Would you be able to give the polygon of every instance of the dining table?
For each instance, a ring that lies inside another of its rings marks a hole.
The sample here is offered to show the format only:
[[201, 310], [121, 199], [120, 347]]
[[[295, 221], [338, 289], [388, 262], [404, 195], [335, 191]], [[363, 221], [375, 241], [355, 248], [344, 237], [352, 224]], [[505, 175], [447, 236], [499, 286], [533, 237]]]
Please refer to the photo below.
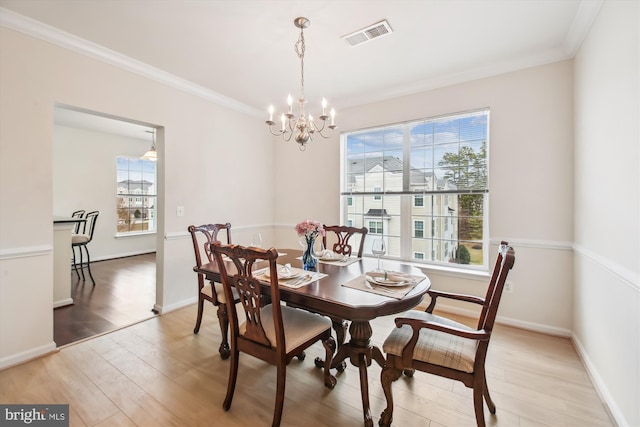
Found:
[[[340, 327], [338, 320], [349, 323], [348, 329], [349, 337], [343, 344], [338, 338], [338, 348], [332, 360], [331, 367], [340, 370], [344, 369], [346, 359], [359, 369], [359, 374], [363, 413], [365, 427], [373, 427], [373, 422], [370, 409], [367, 368], [374, 361], [382, 367], [386, 360], [380, 348], [373, 344], [371, 339], [373, 334], [371, 321], [377, 317], [397, 314], [416, 307], [430, 288], [430, 279], [418, 268], [410, 264], [388, 259], [382, 261], [383, 270], [400, 277], [406, 277], [411, 279], [403, 290], [393, 287], [373, 286], [363, 279], [377, 270], [377, 259], [369, 257], [361, 258], [338, 258], [328, 261], [320, 261], [315, 269], [306, 275], [309, 280], [302, 286], [287, 286], [286, 282], [279, 281], [281, 300], [290, 305], [328, 316], [332, 319], [335, 327]], [[296, 270], [302, 270], [301, 250], [293, 249], [278, 249], [278, 265], [286, 266]], [[220, 270], [214, 261], [198, 267], [194, 267], [194, 271], [204, 274], [209, 281], [221, 282]], [[228, 261], [227, 270], [234, 270], [232, 262]]]

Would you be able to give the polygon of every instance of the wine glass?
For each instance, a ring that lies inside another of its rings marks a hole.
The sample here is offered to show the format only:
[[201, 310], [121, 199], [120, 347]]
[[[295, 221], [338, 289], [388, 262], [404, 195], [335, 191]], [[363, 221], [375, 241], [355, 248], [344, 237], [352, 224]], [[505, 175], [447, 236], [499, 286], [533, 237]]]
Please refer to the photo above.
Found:
[[386, 248], [384, 240], [382, 237], [378, 237], [373, 240], [372, 247], [372, 253], [377, 256], [378, 261], [377, 270], [381, 272], [380, 263], [380, 257], [386, 253]]
[[316, 255], [320, 258], [323, 258], [325, 255], [325, 247], [321, 236], [319, 236], [316, 240], [318, 248], [319, 249], [315, 250]]
[[252, 235], [252, 241], [250, 245], [250, 246], [254, 247], [259, 248], [262, 246], [262, 238], [261, 233], [257, 232]]

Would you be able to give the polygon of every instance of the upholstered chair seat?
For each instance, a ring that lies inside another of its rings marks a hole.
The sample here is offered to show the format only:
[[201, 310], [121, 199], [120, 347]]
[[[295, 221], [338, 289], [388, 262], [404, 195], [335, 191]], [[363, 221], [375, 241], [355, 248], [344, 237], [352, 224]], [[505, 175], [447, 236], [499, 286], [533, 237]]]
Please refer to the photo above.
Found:
[[[418, 340], [416, 344], [412, 359], [469, 373], [473, 372], [476, 353], [478, 345], [478, 341], [457, 336], [442, 332], [429, 329], [424, 329], [420, 331]], [[382, 348], [385, 353], [401, 357], [403, 350], [408, 343], [413, 334], [412, 328], [408, 325], [404, 325], [400, 328], [395, 328], [385, 341]], [[431, 322], [468, 331], [474, 331], [474, 329], [452, 320], [425, 312], [411, 310], [402, 315], [403, 318], [418, 319], [427, 322]]]
[[[283, 323], [286, 343], [285, 352], [289, 352], [316, 336], [322, 334], [327, 328], [331, 328], [332, 324], [329, 318], [303, 310], [289, 307], [281, 305]], [[275, 346], [276, 340], [276, 335], [273, 319], [273, 306], [270, 303], [260, 310], [262, 320], [262, 324], [266, 335], [270, 342]], [[239, 328], [240, 335], [244, 335], [246, 331], [246, 322], [243, 322]]]
[[86, 234], [72, 234], [72, 244], [78, 245], [87, 243], [90, 239], [90, 236]]

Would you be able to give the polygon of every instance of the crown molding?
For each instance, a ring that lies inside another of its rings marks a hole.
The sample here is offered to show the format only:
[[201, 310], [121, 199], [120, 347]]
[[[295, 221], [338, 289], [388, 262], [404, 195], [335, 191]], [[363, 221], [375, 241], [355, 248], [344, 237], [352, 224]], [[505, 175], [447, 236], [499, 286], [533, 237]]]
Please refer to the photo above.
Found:
[[176, 76], [137, 60], [76, 36], [4, 8], [0, 7], [0, 26], [14, 30], [66, 49], [117, 67], [206, 100], [227, 108], [256, 117], [263, 115], [262, 111]]
[[570, 28], [565, 37], [563, 45], [564, 51], [569, 57], [573, 58], [577, 53], [588, 33], [600, 10], [604, 0], [582, 0]]

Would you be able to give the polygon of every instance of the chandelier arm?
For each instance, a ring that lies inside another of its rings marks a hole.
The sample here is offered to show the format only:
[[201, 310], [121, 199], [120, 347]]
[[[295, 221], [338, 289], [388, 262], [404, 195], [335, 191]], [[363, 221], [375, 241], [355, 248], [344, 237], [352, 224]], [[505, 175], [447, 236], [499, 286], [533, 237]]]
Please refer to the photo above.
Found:
[[322, 127], [318, 127], [317, 123], [314, 121], [312, 125], [313, 127], [314, 132], [318, 132], [318, 133], [322, 134], [322, 132], [325, 127], [326, 122], [323, 119], [322, 123]]
[[283, 137], [284, 141], [289, 142], [291, 139], [293, 135], [293, 131], [291, 127], [291, 120], [289, 120], [289, 129], [287, 129], [283, 130], [281, 134]]
[[273, 123], [274, 125], [273, 121], [272, 123], [267, 122], [268, 125], [269, 123], [269, 129], [271, 134], [275, 136], [280, 136], [285, 132], [281, 130], [274, 132], [273, 127], [274, 129]]

